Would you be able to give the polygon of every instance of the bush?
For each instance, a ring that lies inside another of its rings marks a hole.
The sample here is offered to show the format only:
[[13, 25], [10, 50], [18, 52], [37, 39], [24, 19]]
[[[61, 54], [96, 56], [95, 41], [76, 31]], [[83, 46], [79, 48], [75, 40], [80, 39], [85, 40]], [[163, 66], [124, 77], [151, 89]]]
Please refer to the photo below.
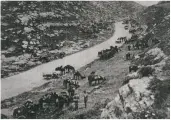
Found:
[[116, 106], [115, 107], [114, 112], [117, 118], [119, 118], [122, 114], [122, 110], [120, 110], [120, 108]]
[[157, 108], [161, 108], [163, 103], [164, 103], [170, 94], [170, 80], [166, 80], [162, 81], [158, 79], [157, 80], [156, 78], [152, 80], [149, 85], [148, 89], [152, 91], [154, 94], [154, 98], [155, 98], [154, 102], [154, 106]]
[[138, 112], [136, 112], [132, 113], [133, 119], [164, 119], [168, 116], [167, 115], [163, 110], [160, 110], [152, 108], [146, 108], [145, 110]]
[[143, 77], [147, 76], [152, 75], [152, 74], [154, 70], [153, 68], [149, 66], [145, 66], [145, 67], [140, 68], [138, 72], [142, 77]]
[[163, 66], [162, 70], [166, 71], [167, 70], [171, 71], [170, 70], [170, 59], [169, 59], [165, 62], [167, 63]]

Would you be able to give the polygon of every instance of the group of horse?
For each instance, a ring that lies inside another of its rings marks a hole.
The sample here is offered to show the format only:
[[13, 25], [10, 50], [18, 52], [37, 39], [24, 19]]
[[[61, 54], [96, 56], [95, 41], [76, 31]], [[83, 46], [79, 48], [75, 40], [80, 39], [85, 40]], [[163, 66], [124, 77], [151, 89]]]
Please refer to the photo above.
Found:
[[[67, 106], [68, 106], [73, 102], [74, 90], [73, 88], [77, 88], [76, 89], [79, 87], [79, 83], [78, 80], [86, 78], [87, 77], [83, 75], [78, 71], [76, 71], [74, 67], [70, 65], [65, 65], [67, 66], [60, 66], [56, 68], [55, 67], [55, 72], [51, 74], [43, 74], [43, 77], [46, 79], [55, 79], [60, 78], [58, 77], [64, 75], [67, 73], [73, 73], [73, 78], [68, 78], [63, 80], [63, 86], [68, 90], [68, 94], [67, 92], [62, 92], [58, 94], [55, 92], [51, 92], [44, 95], [39, 99], [37, 104], [32, 102], [31, 100], [26, 101], [23, 105], [14, 109], [13, 114], [14, 118], [18, 118], [23, 119], [25, 118], [30, 119], [36, 119], [37, 114], [41, 111], [45, 112], [49, 110], [50, 109], [49, 106], [52, 106], [56, 109], [53, 109], [53, 112], [61, 111], [62, 110], [64, 105]], [[119, 48], [116, 46], [114, 47], [112, 46], [109, 47], [111, 48], [103, 50], [99, 52], [98, 53], [98, 57], [103, 60], [106, 59], [108, 59], [112, 57], [117, 53], [119, 52]], [[107, 80], [105, 77], [98, 75], [97, 76], [93, 70], [88, 77], [88, 82], [89, 86], [96, 85], [101, 83]], [[136, 71], [139, 69], [138, 66], [134, 65], [129, 67], [129, 72]], [[117, 39], [121, 41], [122, 42], [126, 42], [127, 40], [127, 38], [125, 37], [121, 37]], [[130, 57], [130, 53], [127, 53], [126, 56], [127, 59], [131, 58]]]
[[110, 58], [114, 56], [115, 54], [119, 52], [119, 50], [117, 46], [114, 47], [112, 46], [109, 47], [111, 48], [103, 50], [99, 52], [98, 51], [98, 56], [101, 60], [105, 60]]
[[129, 30], [129, 34], [130, 33], [134, 34], [138, 31], [142, 32], [144, 30], [142, 29], [144, 28], [140, 27], [136, 29], [133, 29]]
[[[64, 105], [69, 107], [70, 103], [74, 102], [73, 99], [74, 94], [75, 92], [73, 88], [77, 89], [79, 86], [78, 79], [82, 78], [80, 77], [86, 78], [84, 75], [84, 77], [77, 71], [76, 71], [73, 76], [75, 77], [72, 77], [78, 80], [68, 79], [63, 80], [63, 83], [64, 87], [69, 91], [62, 92], [59, 94], [58, 94], [55, 92], [46, 93], [46, 94], [41, 97], [38, 101], [38, 103], [34, 103], [30, 100], [27, 100], [24, 104], [19, 107], [15, 108], [13, 112], [13, 116], [14, 118], [23, 119], [35, 119], [37, 118], [37, 114], [43, 114], [43, 112], [46, 112], [51, 109], [50, 108], [49, 106], [54, 107], [53, 113], [54, 112], [60, 111], [62, 110]], [[92, 72], [88, 77], [88, 82], [90, 86], [94, 84], [91, 84], [94, 82], [95, 85], [99, 84], [106, 80], [106, 78], [99, 75], [95, 75], [95, 72]], [[72, 68], [74, 67], [69, 66], [66, 68], [66, 72], [76, 70]], [[58, 70], [63, 67], [57, 67], [56, 70]]]
[[22, 106], [15, 108], [13, 112], [13, 116], [14, 118], [23, 119], [35, 119], [37, 118], [37, 114], [40, 114], [42, 111], [42, 115], [45, 111], [46, 112], [50, 110], [50, 107], [54, 107], [53, 112], [61, 111], [62, 110], [64, 105], [66, 106], [70, 106], [68, 105], [73, 102], [73, 98], [66, 93], [68, 92], [62, 92], [59, 94], [58, 94], [55, 92], [50, 92], [52, 93], [48, 93], [44, 95], [39, 99], [38, 103], [34, 103], [30, 100], [27, 100]]
[[116, 41], [116, 43], [119, 43], [127, 41], [127, 37], [119, 37]]
[[[52, 78], [56, 79], [60, 77], [58, 76], [61, 76], [67, 73], [73, 73], [73, 77], [72, 78], [70, 77], [66, 79], [63, 79], [63, 85], [66, 89], [71, 87], [71, 86], [77, 89], [79, 86], [79, 82], [78, 80], [87, 78], [85, 77], [87, 76], [83, 75], [78, 71], [76, 71], [74, 67], [70, 65], [66, 65], [65, 67], [61, 66], [60, 66], [56, 68], [55, 67], [55, 72], [51, 74], [43, 74], [43, 77], [47, 79], [47, 78], [50, 79], [54, 79]], [[100, 80], [103, 80], [103, 77], [98, 75], [96, 75], [96, 76], [90, 79], [88, 79], [89, 83], [93, 82], [94, 80], [96, 85], [98, 83], [99, 83]], [[116, 45], [115, 47], [111, 47], [111, 49], [114, 49], [111, 51], [115, 51], [118, 52], [118, 49]], [[92, 74], [88, 75], [91, 76], [91, 75]]]
[[64, 80], [63, 81], [63, 86], [67, 89], [71, 87], [76, 88], [76, 89], [80, 86], [78, 80], [66, 79]]
[[62, 66], [55, 68], [55, 72], [46, 74], [43, 73], [43, 77], [46, 79], [56, 79], [60, 77], [58, 76], [61, 76], [67, 73], [71, 72], [75, 72], [75, 68], [74, 67], [70, 65], [67, 65], [63, 67], [64, 66]]
[[93, 81], [95, 86], [96, 85], [101, 83], [107, 80], [106, 79], [106, 78], [102, 76], [98, 75], [95, 75], [95, 72], [92, 72], [88, 77], [88, 82], [91, 87], [93, 84], [92, 85]]
[[133, 44], [132, 45], [131, 47], [130, 45], [130, 49], [133, 48], [131, 49], [137, 50], [141, 49], [146, 48], [148, 47], [148, 43], [145, 41], [137, 41]]
[[[46, 63], [50, 61], [58, 58], [63, 59], [61, 58], [65, 57], [66, 53], [65, 52], [61, 52], [58, 54], [54, 54], [54, 55], [47, 53], [37, 58], [37, 59], [43, 63]], [[36, 57], [37, 57], [37, 56], [36, 55]]]

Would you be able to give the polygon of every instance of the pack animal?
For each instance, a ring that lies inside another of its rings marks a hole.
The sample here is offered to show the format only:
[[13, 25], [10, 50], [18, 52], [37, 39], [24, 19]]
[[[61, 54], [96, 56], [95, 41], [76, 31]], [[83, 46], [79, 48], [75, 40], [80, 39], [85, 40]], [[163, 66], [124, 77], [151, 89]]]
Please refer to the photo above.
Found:
[[88, 76], [88, 80], [90, 87], [92, 84], [92, 82], [95, 82], [95, 85], [100, 83], [100, 81], [105, 81], [106, 79], [107, 78], [97, 75], [90, 75]]
[[129, 72], [135, 71], [133, 72], [135, 72], [139, 69], [138, 66], [134, 65], [130, 66], [129, 67]]
[[78, 71], [76, 71], [73, 76], [74, 79], [79, 80], [77, 79], [82, 79], [87, 78], [85, 76], [81, 75], [82, 74]]
[[65, 73], [73, 72], [74, 73], [75, 72], [75, 68], [74, 67], [70, 65], [67, 65], [64, 67]]

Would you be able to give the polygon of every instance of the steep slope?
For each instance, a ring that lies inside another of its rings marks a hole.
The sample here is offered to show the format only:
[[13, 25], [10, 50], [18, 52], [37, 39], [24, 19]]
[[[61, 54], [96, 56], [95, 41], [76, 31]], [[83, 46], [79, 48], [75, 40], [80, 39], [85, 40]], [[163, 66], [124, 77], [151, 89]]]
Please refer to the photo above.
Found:
[[[148, 42], [148, 46], [146, 49], [142, 49], [140, 53], [131, 61], [131, 64], [138, 65], [139, 67], [138, 71], [128, 74], [123, 81], [123, 85], [119, 89], [113, 100], [107, 104], [101, 115], [101, 118], [120, 118], [143, 119], [166, 119], [170, 118], [170, 72], [170, 44], [170, 26], [169, 28], [170, 22], [170, 1], [160, 2], [156, 5], [151, 6], [144, 10], [142, 14], [139, 19], [133, 20], [131, 19], [130, 21], [135, 23], [137, 22], [142, 24], [139, 25], [147, 25], [147, 28], [144, 34], [136, 34], [144, 37], [137, 39], [136, 44], [137, 41], [141, 41], [145, 43]], [[150, 73], [150, 70], [152, 75], [146, 75]]]
[[162, 1], [164, 2], [160, 2], [156, 5], [151, 6], [147, 8], [147, 9], [143, 11], [142, 16], [140, 16], [141, 20], [143, 21], [142, 23], [146, 24], [148, 27], [147, 31], [148, 33], [148, 37], [147, 35], [146, 39], [151, 39], [156, 38], [161, 41], [160, 45], [159, 45], [164, 52], [169, 55], [170, 48], [170, 44], [167, 44], [171, 41], [169, 40], [170, 28], [167, 26], [170, 26], [170, 2], [168, 1]]
[[19, 49], [23, 43], [23, 41], [27, 41], [29, 45], [32, 40], [35, 45], [40, 44], [44, 44], [50, 47], [55, 47], [51, 44], [58, 43], [64, 39], [71, 40], [77, 40], [81, 37], [86, 37], [87, 39], [93, 37], [92, 34], [98, 33], [101, 31], [98, 29], [106, 29], [110, 24], [116, 20], [121, 17], [125, 17], [130, 14], [133, 14], [133, 10], [136, 14], [136, 12], [142, 9], [142, 6], [134, 2], [73, 2], [75, 1], [67, 2], [61, 2], [63, 1], [55, 2], [37, 2], [33, 1], [21, 2], [15, 2], [3, 1], [2, 4], [2, 44], [3, 44], [2, 49], [4, 49], [12, 45], [18, 45]]

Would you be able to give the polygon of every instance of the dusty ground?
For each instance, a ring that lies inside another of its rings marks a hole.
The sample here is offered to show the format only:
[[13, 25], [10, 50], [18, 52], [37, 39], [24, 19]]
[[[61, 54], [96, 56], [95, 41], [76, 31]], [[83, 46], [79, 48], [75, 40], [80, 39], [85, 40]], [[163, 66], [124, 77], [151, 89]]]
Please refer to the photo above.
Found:
[[[79, 71], [87, 76], [93, 71], [96, 71], [96, 75], [97, 74], [107, 77], [107, 81], [97, 86], [90, 86], [89, 87], [87, 78], [79, 81], [80, 86], [81, 86], [76, 92], [80, 95], [79, 106], [79, 110], [77, 111], [72, 111], [65, 108], [63, 112], [65, 113], [58, 118], [99, 118], [100, 118], [101, 111], [100, 109], [104, 108], [107, 103], [111, 100], [121, 85], [123, 80], [125, 76], [128, 72], [128, 68], [130, 61], [126, 61], [124, 57], [127, 52], [127, 48], [126, 45], [124, 45], [121, 52], [117, 54], [112, 58], [111, 59], [102, 61], [100, 60], [95, 61], [88, 65], [81, 68]], [[43, 95], [48, 92], [54, 91], [58, 93], [65, 90], [63, 87], [62, 83], [62, 79], [57, 79], [59, 80], [52, 80], [42, 86], [39, 87], [32, 90], [33, 91], [26, 92], [15, 97], [6, 100], [1, 102], [2, 113], [9, 115], [13, 114], [12, 113], [12, 109], [16, 106], [19, 106], [24, 103], [27, 99], [32, 99], [34, 102], [38, 102], [38, 99]], [[86, 109], [84, 108], [83, 97], [83, 91], [85, 90], [89, 92], [88, 108]], [[45, 113], [44, 115], [40, 115], [39, 118], [53, 118], [57, 118], [56, 113], [47, 113], [46, 117], [45, 117]], [[131, 51], [132, 53], [136, 53], [140, 51]]]

